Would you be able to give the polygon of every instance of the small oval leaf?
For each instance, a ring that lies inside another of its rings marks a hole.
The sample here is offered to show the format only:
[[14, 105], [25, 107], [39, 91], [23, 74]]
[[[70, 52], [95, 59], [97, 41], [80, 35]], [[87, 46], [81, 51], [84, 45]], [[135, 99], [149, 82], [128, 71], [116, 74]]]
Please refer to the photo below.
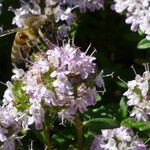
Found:
[[96, 132], [100, 132], [101, 129], [111, 129], [119, 127], [119, 125], [114, 119], [110, 118], [95, 118], [88, 121], [86, 121], [83, 123], [83, 127], [87, 128], [92, 131]]
[[119, 104], [120, 108], [119, 106], [118, 112], [120, 116], [120, 118], [124, 119], [125, 118], [127, 117], [128, 113], [128, 107], [125, 101], [125, 97], [122, 97]]
[[150, 40], [148, 40], [145, 38], [146, 39], [142, 39], [137, 46], [138, 49], [145, 49], [150, 48]]

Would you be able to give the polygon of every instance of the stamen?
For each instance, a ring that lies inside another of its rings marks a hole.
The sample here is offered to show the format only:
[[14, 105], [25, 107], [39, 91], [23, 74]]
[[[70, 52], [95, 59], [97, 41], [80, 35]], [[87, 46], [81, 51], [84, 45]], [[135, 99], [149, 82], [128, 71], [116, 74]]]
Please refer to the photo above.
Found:
[[86, 51], [85, 52], [86, 55], [89, 50], [91, 46], [91, 43], [90, 43]]
[[148, 140], [144, 142], [145, 145], [150, 141], [150, 137]]
[[98, 93], [102, 93], [103, 96], [104, 94], [106, 91], [106, 90], [105, 86], [104, 86], [102, 91], [97, 91]]
[[133, 70], [135, 75], [137, 75], [136, 71], [133, 65], [131, 67]]
[[15, 68], [18, 68], [16, 64], [12, 62], [12, 66]]
[[61, 121], [60, 125], [64, 125], [64, 114], [62, 114], [61, 117]]
[[93, 55], [97, 50], [95, 48], [94, 51], [91, 53], [90, 57], [94, 56]]
[[122, 82], [126, 84], [128, 83], [126, 82], [122, 79], [121, 80], [120, 76], [116, 77]]
[[147, 63], [143, 63], [145, 70], [145, 71], [149, 71], [149, 64]]
[[72, 46], [75, 46], [74, 41], [75, 41], [75, 37], [73, 35], [72, 40]]
[[71, 41], [69, 37], [67, 37], [68, 39], [68, 43], [70, 46]]
[[71, 7], [71, 11], [79, 7], [79, 5], [74, 6], [72, 9]]
[[46, 145], [44, 150], [47, 150], [48, 148]]
[[65, 39], [62, 40], [63, 48], [65, 45]]
[[33, 141], [31, 141], [31, 145], [28, 146], [28, 148], [29, 150], [33, 150]]
[[110, 73], [112, 74], [103, 75], [103, 77], [107, 77], [111, 76], [113, 79], [113, 76], [114, 72]]
[[11, 5], [9, 8], [8, 6], [8, 11], [15, 12], [15, 10]]

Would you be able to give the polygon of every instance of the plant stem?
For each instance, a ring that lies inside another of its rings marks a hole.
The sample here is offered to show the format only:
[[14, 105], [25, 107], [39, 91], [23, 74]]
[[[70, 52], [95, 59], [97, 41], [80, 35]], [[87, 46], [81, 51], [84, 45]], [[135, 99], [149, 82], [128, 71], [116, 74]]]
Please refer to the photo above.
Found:
[[45, 143], [47, 147], [47, 150], [52, 150], [51, 147], [50, 140], [50, 136], [49, 132], [50, 134], [50, 129], [49, 125], [44, 124], [43, 127], [43, 131], [45, 139]]
[[76, 129], [77, 139], [77, 146], [78, 150], [82, 150], [83, 148], [83, 129], [82, 122], [79, 117], [80, 116], [76, 115], [74, 121]]

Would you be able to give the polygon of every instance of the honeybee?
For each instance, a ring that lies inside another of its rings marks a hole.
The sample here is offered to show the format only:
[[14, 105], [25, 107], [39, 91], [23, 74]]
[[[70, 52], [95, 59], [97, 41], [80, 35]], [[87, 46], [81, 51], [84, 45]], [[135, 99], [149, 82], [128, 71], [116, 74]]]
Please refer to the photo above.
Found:
[[19, 64], [26, 58], [28, 57], [32, 47], [37, 46], [38, 48], [38, 44], [42, 42], [45, 37], [52, 38], [52, 32], [51, 34], [52, 28], [52, 23], [49, 19], [44, 16], [40, 16], [29, 14], [23, 16], [24, 22], [24, 24], [22, 28], [19, 28], [7, 30], [1, 33], [0, 32], [0, 37], [5, 36], [12, 33], [16, 32], [15, 38], [13, 43], [11, 53], [11, 57], [12, 63]]

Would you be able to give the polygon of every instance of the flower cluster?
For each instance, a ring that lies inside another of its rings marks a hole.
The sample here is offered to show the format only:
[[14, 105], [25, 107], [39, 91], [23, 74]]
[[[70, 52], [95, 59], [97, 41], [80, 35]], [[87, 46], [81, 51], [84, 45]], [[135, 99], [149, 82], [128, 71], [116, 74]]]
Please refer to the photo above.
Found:
[[[0, 144], [1, 148], [6, 149], [14, 150], [15, 148], [15, 140], [19, 140], [21, 137], [18, 136], [18, 133], [23, 129], [28, 129], [29, 122], [28, 118], [29, 119], [26, 113], [20, 111], [16, 108], [14, 104], [15, 103], [15, 96], [13, 92], [13, 87], [12, 83], [8, 81], [7, 83], [7, 87], [8, 87], [4, 94], [3, 104], [1, 108], [0, 109], [0, 115], [1, 113], [0, 120]], [[16, 102], [17, 104], [17, 99]], [[13, 102], [14, 101], [14, 103]]]
[[147, 35], [146, 38], [149, 39], [150, 39], [150, 12], [149, 3], [150, 1], [148, 0], [114, 0], [114, 5], [112, 5], [112, 7], [115, 11], [119, 13], [124, 12], [126, 13], [126, 18], [127, 16], [126, 22], [127, 24], [131, 24], [131, 29], [132, 31], [136, 31], [138, 28], [142, 31]]
[[[30, 0], [27, 2], [21, 0], [21, 7], [17, 9], [12, 9], [14, 8], [10, 7], [9, 10], [14, 12], [15, 16], [13, 19], [12, 24], [16, 24], [18, 27], [22, 27], [24, 25], [24, 21], [26, 17], [27, 18], [29, 14], [37, 15], [47, 17], [45, 18], [50, 18], [53, 23], [56, 24], [57, 28], [57, 37], [60, 38], [65, 37], [67, 36], [67, 32], [70, 30], [70, 26], [75, 19], [76, 18], [74, 13], [73, 12], [74, 9], [79, 8], [81, 12], [84, 12], [88, 10], [93, 11], [100, 9], [102, 6], [103, 8], [104, 0], [62, 0], [44, 0], [45, 6], [44, 10], [41, 10], [40, 4], [40, 0]], [[44, 12], [44, 14], [40, 13], [43, 12]], [[1, 8], [1, 4], [0, 6]], [[59, 27], [58, 25], [59, 23]]]
[[96, 65], [92, 62], [95, 60], [95, 57], [89, 56], [82, 52], [76, 47], [70, 46], [70, 44], [66, 44], [62, 47], [55, 46], [51, 49], [47, 51], [46, 56], [41, 55], [34, 63], [31, 67], [22, 78], [22, 80], [25, 85], [23, 89], [27, 95], [28, 94], [30, 98], [30, 113], [38, 123], [43, 121], [42, 118], [44, 118], [44, 110], [42, 104], [48, 107], [60, 107], [63, 109], [58, 114], [63, 118], [72, 119], [74, 115], [77, 111], [84, 112], [87, 110], [87, 106], [96, 105], [96, 97], [97, 93], [95, 85], [94, 86], [95, 82], [102, 82], [100, 76], [98, 81], [92, 78], [92, 74], [95, 74], [95, 69]]
[[92, 12], [96, 10], [98, 10], [103, 7], [104, 3], [104, 0], [63, 0], [64, 3], [66, 3], [71, 7], [79, 7], [81, 13], [82, 12], [86, 12], [88, 10], [92, 11]]
[[24, 19], [28, 16], [25, 16], [30, 14], [37, 15], [41, 15], [41, 9], [39, 5], [40, 1], [41, 0], [30, 0], [27, 2], [21, 1], [21, 7], [16, 9], [12, 8], [10, 5], [9, 10], [10, 11], [14, 12], [15, 16], [12, 21], [12, 24], [16, 24], [18, 27], [22, 27], [24, 24]]
[[122, 126], [120, 128], [112, 129], [110, 129], [102, 130], [102, 134], [100, 135], [96, 135], [93, 142], [91, 146], [91, 150], [124, 150], [122, 149], [126, 150], [128, 149], [135, 150], [146, 150], [146, 145], [139, 139], [137, 135], [134, 135], [134, 131], [133, 133], [132, 129], [126, 128]]
[[123, 94], [129, 99], [127, 103], [129, 106], [133, 106], [133, 109], [130, 115], [130, 116], [134, 117], [138, 120], [143, 120], [145, 121], [150, 120], [150, 73], [148, 64], [145, 64], [145, 71], [142, 76], [136, 74], [135, 80], [129, 81], [127, 85], [128, 85], [128, 90]]
[[86, 52], [81, 52], [79, 48], [71, 45], [67, 43], [61, 47], [55, 46], [55, 45], [45, 53], [41, 52], [33, 56], [34, 62], [28, 62], [28, 71], [25, 72], [24, 70], [16, 68], [13, 69], [12, 83], [7, 81], [7, 89], [4, 94], [3, 103], [1, 110], [0, 124], [1, 126], [0, 131], [0, 140], [4, 147], [14, 145], [14, 140], [19, 139], [18, 134], [22, 129], [28, 130], [30, 125], [34, 123], [37, 130], [42, 129], [44, 122], [48, 119], [52, 121], [53, 116], [62, 118], [62, 123], [65, 118], [71, 120], [75, 117], [76, 112], [78, 111], [82, 113], [87, 111], [87, 107], [96, 104], [96, 95], [97, 97], [96, 82], [99, 87], [104, 87], [104, 82], [102, 78], [102, 71], [96, 78], [95, 73], [96, 69], [96, 64], [94, 63], [95, 57], [86, 55]]
[[[0, 148], [4, 149], [5, 150], [9, 149], [11, 150], [15, 150], [15, 144], [17, 139], [19, 143], [19, 139], [23, 137], [17, 135], [19, 133], [24, 130], [28, 130], [28, 126], [32, 124], [33, 123], [31, 118], [28, 114], [27, 112], [21, 110], [25, 110], [27, 104], [25, 100], [26, 98], [24, 94], [20, 92], [23, 90], [19, 89], [15, 89], [16, 87], [19, 88], [21, 88], [17, 86], [20, 84], [13, 85], [12, 83], [8, 81], [6, 84], [8, 88], [6, 90], [3, 97], [3, 104], [1, 108], [0, 109], [0, 115], [1, 113], [0, 120]], [[23, 105], [26, 105], [25, 108], [23, 108]], [[21, 70], [20, 68], [19, 70]]]

